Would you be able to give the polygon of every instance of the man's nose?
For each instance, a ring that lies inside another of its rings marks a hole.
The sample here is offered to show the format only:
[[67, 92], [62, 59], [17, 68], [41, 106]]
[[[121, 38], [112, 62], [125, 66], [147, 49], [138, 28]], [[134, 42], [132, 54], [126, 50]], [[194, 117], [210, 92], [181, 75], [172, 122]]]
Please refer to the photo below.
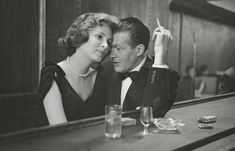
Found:
[[112, 58], [116, 57], [117, 55], [114, 49], [111, 49], [110, 56]]

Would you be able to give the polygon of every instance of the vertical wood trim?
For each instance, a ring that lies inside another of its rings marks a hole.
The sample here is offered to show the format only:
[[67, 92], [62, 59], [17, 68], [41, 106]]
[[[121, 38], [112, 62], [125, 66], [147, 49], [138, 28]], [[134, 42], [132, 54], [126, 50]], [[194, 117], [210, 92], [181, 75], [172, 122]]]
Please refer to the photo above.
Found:
[[152, 26], [152, 21], [153, 17], [151, 16], [153, 16], [152, 5], [153, 5], [152, 0], [147, 0], [146, 9], [146, 21], [145, 21], [147, 26], [150, 27]]
[[75, 18], [82, 14], [82, 7], [81, 9], [82, 5], [82, 0], [75, 0], [74, 3], [74, 18]]
[[[150, 31], [150, 36], [152, 35], [152, 31], [153, 25], [154, 25], [152, 19], [153, 21], [153, 8], [152, 10], [153, 6], [153, 1], [151, 0], [147, 0], [146, 3], [147, 1], [146, 5], [146, 9], [145, 16], [146, 14], [145, 19], [145, 24], [148, 28]], [[147, 51], [149, 55], [153, 56], [154, 54], [154, 50], [150, 48], [154, 48], [151, 46], [152, 44], [150, 39], [148, 50]]]
[[179, 52], [178, 57], [178, 70], [181, 74], [181, 62], [182, 48], [182, 43], [183, 29], [182, 31], [183, 27], [183, 11], [180, 11], [180, 22], [179, 37], [179, 49], [178, 54]]
[[[42, 66], [45, 61], [45, 48], [46, 38], [45, 40], [46, 36], [46, 0], [40, 0], [39, 9], [40, 13], [39, 14], [39, 25], [40, 23], [39, 30], [39, 73], [38, 71], [39, 75], [38, 77], [40, 78], [40, 73]], [[39, 80], [40, 82], [40, 79]]]

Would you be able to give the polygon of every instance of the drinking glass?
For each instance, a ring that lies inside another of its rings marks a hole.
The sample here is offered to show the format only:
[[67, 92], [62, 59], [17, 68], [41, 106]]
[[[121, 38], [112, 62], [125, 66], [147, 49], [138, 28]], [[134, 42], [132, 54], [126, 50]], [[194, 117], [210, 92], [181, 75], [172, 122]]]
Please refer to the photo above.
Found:
[[144, 130], [142, 134], [144, 135], [148, 134], [148, 128], [151, 123], [153, 119], [152, 107], [148, 106], [142, 106], [140, 109], [140, 120], [144, 127]]
[[122, 127], [121, 128], [122, 124], [121, 122], [122, 114], [122, 109], [120, 105], [106, 105], [105, 108], [105, 136], [109, 138], [119, 138], [121, 137], [121, 133]]

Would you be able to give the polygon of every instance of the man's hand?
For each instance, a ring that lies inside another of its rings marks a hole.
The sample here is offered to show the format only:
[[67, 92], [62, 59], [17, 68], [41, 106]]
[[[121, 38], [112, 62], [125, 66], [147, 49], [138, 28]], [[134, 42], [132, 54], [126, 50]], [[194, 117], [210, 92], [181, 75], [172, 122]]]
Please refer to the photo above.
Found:
[[155, 40], [154, 46], [154, 50], [155, 56], [154, 64], [158, 65], [162, 65], [166, 64], [167, 53], [169, 48], [169, 47], [173, 41], [173, 38], [169, 30], [166, 29], [162, 26], [160, 26], [156, 28], [153, 33], [152, 40]]

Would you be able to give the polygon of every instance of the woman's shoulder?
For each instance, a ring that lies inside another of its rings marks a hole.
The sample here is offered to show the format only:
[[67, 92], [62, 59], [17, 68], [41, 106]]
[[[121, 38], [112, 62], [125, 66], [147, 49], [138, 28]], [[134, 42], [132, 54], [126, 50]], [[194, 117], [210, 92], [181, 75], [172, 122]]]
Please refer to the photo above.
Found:
[[46, 75], [50, 76], [56, 74], [63, 75], [65, 74], [63, 70], [58, 64], [48, 61], [47, 60], [44, 64], [43, 68], [41, 70], [41, 75]]
[[63, 77], [64, 73], [60, 66], [59, 66], [55, 63], [48, 61], [47, 60], [44, 64], [43, 68], [41, 69], [40, 82], [38, 90], [39, 96], [42, 98], [44, 98], [47, 92], [48, 92], [51, 87], [53, 82], [56, 78], [58, 75], [62, 75]]

